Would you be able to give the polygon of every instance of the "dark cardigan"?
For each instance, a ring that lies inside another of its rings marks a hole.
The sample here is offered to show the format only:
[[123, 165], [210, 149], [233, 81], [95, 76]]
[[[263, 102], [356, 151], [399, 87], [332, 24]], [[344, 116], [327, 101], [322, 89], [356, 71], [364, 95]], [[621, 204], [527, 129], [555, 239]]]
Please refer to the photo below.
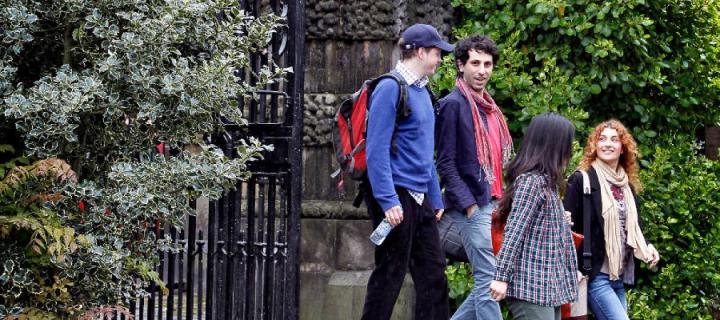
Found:
[[[592, 257], [591, 262], [592, 268], [589, 274], [591, 279], [595, 277], [601, 270], [605, 257], [604, 220], [601, 214], [602, 209], [601, 204], [601, 192], [597, 172], [591, 167], [587, 172], [590, 180], [591, 194], [590, 236]], [[572, 228], [574, 232], [582, 234], [584, 225], [583, 216], [583, 175], [579, 172], [575, 172], [569, 179], [563, 203], [565, 210], [572, 212], [572, 220], [574, 224]], [[582, 253], [582, 245], [577, 249], [578, 265], [578, 269], [584, 274], [588, 275], [587, 271], [583, 270]], [[635, 192], [631, 187], [632, 195], [636, 201], [637, 209], [639, 215], [640, 204]], [[635, 265], [636, 269], [640, 264], [636, 261]], [[643, 224], [639, 221], [641, 229]]]
[[[446, 209], [453, 209], [462, 212], [473, 204], [483, 207], [491, 201], [491, 187], [485, 179], [485, 175], [477, 158], [472, 111], [469, 102], [456, 87], [452, 92], [440, 100], [438, 114], [436, 120], [436, 131], [435, 140], [437, 151], [437, 172], [441, 178], [440, 183], [444, 191], [444, 203]], [[487, 128], [486, 114], [480, 110], [480, 115]]]

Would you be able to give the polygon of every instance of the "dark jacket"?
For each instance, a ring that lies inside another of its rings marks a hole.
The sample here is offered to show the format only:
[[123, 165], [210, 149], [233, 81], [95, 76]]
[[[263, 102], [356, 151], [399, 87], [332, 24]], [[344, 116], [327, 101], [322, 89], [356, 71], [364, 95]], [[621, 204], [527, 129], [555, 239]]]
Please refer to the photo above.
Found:
[[[605, 257], [604, 220], [601, 213], [602, 209], [601, 196], [601, 192], [597, 173], [592, 167], [587, 171], [590, 181], [591, 193], [590, 236], [592, 259], [592, 268], [589, 274], [593, 279], [601, 270]], [[573, 231], [577, 233], [583, 234], [584, 221], [583, 220], [583, 175], [579, 172], [575, 172], [569, 177], [566, 193], [563, 202], [565, 210], [572, 212]], [[578, 265], [578, 269], [584, 274], [589, 275], [583, 268], [582, 245], [577, 249]], [[632, 192], [635, 199], [639, 216], [640, 203], [634, 190]], [[636, 268], [641, 264], [635, 263]]]
[[[490, 202], [491, 196], [491, 190], [477, 159], [472, 112], [468, 101], [457, 88], [439, 101], [439, 107], [435, 130], [435, 140], [437, 151], [437, 170], [440, 177], [441, 188], [445, 188], [443, 199], [446, 208], [461, 211], [470, 206], [476, 204], [481, 207]], [[485, 113], [480, 111], [483, 122], [487, 123]]]

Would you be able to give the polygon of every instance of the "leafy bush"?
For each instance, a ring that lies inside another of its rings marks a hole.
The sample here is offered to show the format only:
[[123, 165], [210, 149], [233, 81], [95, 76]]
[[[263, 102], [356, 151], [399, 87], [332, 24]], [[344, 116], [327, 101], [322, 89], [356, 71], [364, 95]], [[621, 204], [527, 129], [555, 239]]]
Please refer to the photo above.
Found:
[[[719, 123], [720, 116], [720, 45], [720, 3], [699, 0], [630, 0], [595, 1], [587, 0], [536, 0], [526, 1], [504, 0], [454, 0], [453, 4], [465, 12], [463, 22], [453, 31], [457, 39], [471, 34], [485, 34], [497, 41], [502, 55], [489, 87], [496, 101], [509, 115], [513, 128], [518, 131], [535, 115], [548, 110], [560, 112], [574, 121], [577, 127], [583, 129], [586, 117], [592, 123], [612, 117], [619, 118], [630, 127], [641, 128], [637, 135], [640, 141], [649, 141], [662, 131], [689, 130], [693, 133], [697, 125]], [[447, 57], [444, 72], [434, 78], [442, 88], [451, 88], [455, 79], [452, 58]]]
[[[290, 70], [275, 66], [262, 67], [257, 74], [246, 70], [244, 79], [237, 79], [239, 69], [250, 70], [250, 56], [265, 48], [283, 22], [278, 16], [249, 17], [231, 0], [132, 0], [62, 1], [7, 0], [0, 9], [0, 128], [14, 127], [22, 141], [0, 147], [0, 253], [0, 318], [7, 316], [49, 319], [87, 317], [118, 311], [134, 296], [146, 294], [144, 287], [153, 282], [163, 287], [155, 270], [158, 261], [157, 250], [177, 250], [168, 239], [155, 238], [159, 226], [179, 227], [187, 214], [194, 213], [189, 201], [201, 196], [215, 199], [248, 177], [247, 164], [269, 148], [254, 140], [242, 141], [233, 151], [233, 159], [202, 138], [223, 131], [224, 124], [245, 125], [239, 101], [251, 99], [254, 91], [282, 78]], [[173, 150], [173, 157], [155, 152], [158, 143]], [[187, 144], [199, 145], [197, 153], [182, 151]], [[10, 161], [5, 154], [14, 153]]]
[[450, 303], [452, 309], [457, 309], [460, 305], [470, 293], [474, 285], [474, 281], [472, 275], [472, 268], [470, 264], [466, 263], [454, 262], [456, 263], [449, 264], [445, 271], [448, 282]]
[[698, 154], [698, 146], [687, 143], [692, 138], [678, 135], [672, 137], [668, 136], [661, 145], [654, 148], [652, 160], [644, 161], [644, 168], [640, 173], [646, 190], [641, 196], [642, 205], [641, 214], [647, 239], [661, 252], [662, 261], [657, 272], [648, 271], [640, 273], [637, 288], [629, 292], [631, 316], [635, 319], [666, 319], [670, 318], [697, 319], [717, 319], [720, 315], [720, 223], [720, 162], [709, 160]]
[[[78, 316], [92, 307], [120, 303], [142, 294], [149, 281], [165, 288], [154, 269], [157, 262], [157, 250], [172, 250], [169, 239], [157, 239], [153, 229], [162, 222], [175, 226], [181, 225], [182, 217], [191, 211], [186, 202], [198, 196], [218, 198], [224, 189], [231, 188], [236, 181], [248, 176], [244, 164], [246, 158], [227, 160], [219, 150], [207, 149], [202, 155], [184, 154], [180, 157], [168, 159], [158, 156], [149, 161], [135, 164], [116, 163], [107, 178], [106, 185], [101, 188], [91, 181], [77, 182], [77, 177], [68, 164], [57, 158], [41, 160], [27, 166], [13, 168], [0, 183], [0, 250], [5, 254], [0, 260], [0, 315], [34, 312], [44, 312], [44, 317]], [[148, 178], [157, 174], [165, 178]], [[258, 156], [253, 152], [247, 156]]]

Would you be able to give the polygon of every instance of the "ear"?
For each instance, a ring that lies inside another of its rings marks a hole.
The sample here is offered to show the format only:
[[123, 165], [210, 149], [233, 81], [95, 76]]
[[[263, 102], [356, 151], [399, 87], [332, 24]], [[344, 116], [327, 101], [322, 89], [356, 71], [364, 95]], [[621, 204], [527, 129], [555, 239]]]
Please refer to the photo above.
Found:
[[463, 70], [464, 64], [461, 60], [457, 59], [456, 60], [456, 64], [458, 71], [462, 72]]
[[417, 48], [417, 56], [422, 60], [424, 60], [428, 54], [425, 48]]

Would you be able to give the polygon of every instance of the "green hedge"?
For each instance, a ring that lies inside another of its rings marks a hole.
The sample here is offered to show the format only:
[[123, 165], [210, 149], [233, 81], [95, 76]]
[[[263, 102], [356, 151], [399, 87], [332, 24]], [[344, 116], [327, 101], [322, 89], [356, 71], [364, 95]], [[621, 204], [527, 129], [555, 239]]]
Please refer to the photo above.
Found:
[[629, 293], [631, 317], [635, 319], [720, 319], [720, 203], [720, 162], [709, 160], [698, 154], [698, 146], [686, 142], [690, 136], [665, 137], [663, 144], [654, 148], [651, 161], [644, 161], [645, 168], [640, 172], [646, 190], [642, 195], [641, 213], [644, 224], [644, 231], [649, 241], [655, 244], [661, 255], [662, 260], [657, 271], [645, 271], [640, 274], [637, 287]]
[[[463, 13], [463, 20], [453, 31], [456, 38], [474, 34], [486, 34], [495, 39], [501, 51], [500, 60], [488, 87], [501, 108], [509, 115], [511, 128], [518, 133], [534, 115], [547, 111], [557, 111], [569, 117], [579, 128], [612, 117], [618, 118], [637, 130], [637, 138], [642, 142], [650, 142], [661, 132], [681, 130], [693, 132], [697, 125], [720, 123], [720, 28], [720, 4], [716, 1], [692, 0], [613, 0], [603, 1], [581, 0], [453, 0], [453, 4]], [[451, 57], [447, 57], [441, 73], [433, 78], [441, 89], [450, 89], [454, 83], [454, 68]]]

